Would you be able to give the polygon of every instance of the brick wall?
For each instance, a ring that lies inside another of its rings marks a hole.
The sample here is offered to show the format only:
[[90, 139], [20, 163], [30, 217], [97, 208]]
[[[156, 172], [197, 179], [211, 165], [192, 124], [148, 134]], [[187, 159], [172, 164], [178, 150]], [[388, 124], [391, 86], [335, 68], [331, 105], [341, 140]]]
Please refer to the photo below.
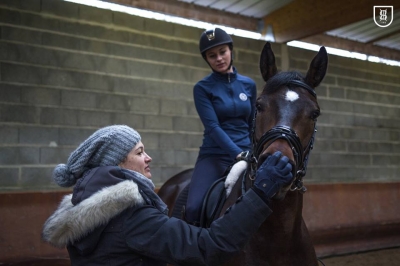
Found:
[[[51, 180], [51, 172], [56, 164], [65, 162], [70, 152], [93, 132], [100, 127], [112, 124], [127, 124], [140, 132], [147, 151], [153, 159], [152, 170], [154, 181], [158, 187], [169, 177], [180, 171], [193, 166], [202, 137], [202, 125], [195, 110], [192, 97], [192, 86], [211, 71], [198, 52], [198, 39], [202, 30], [61, 1], [47, 0], [32, 0], [26, 1], [0, 0], [0, 189], [5, 190], [37, 190], [58, 188]], [[323, 114], [319, 120], [316, 144], [309, 163], [309, 169], [306, 179], [311, 182], [399, 181], [400, 145], [400, 87], [399, 68], [357, 60], [331, 56], [327, 77], [317, 91]], [[234, 37], [235, 46], [235, 65], [240, 73], [254, 78], [260, 90], [263, 84], [258, 67], [259, 55], [265, 42]], [[305, 72], [315, 52], [273, 44], [278, 64]]]

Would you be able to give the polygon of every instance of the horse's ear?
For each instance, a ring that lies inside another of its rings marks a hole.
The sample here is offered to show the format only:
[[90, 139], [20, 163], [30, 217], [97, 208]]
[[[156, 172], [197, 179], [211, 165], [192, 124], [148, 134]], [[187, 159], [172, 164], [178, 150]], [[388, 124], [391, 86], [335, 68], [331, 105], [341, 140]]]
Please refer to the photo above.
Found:
[[270, 44], [268, 41], [264, 46], [260, 57], [260, 70], [263, 78], [266, 83], [268, 80], [277, 73], [277, 68], [275, 62], [275, 57]]
[[319, 51], [318, 53], [314, 58], [311, 63], [305, 79], [305, 82], [312, 87], [315, 88], [320, 84], [324, 77], [326, 73], [328, 64], [328, 57], [327, 52], [324, 46], [322, 46]]

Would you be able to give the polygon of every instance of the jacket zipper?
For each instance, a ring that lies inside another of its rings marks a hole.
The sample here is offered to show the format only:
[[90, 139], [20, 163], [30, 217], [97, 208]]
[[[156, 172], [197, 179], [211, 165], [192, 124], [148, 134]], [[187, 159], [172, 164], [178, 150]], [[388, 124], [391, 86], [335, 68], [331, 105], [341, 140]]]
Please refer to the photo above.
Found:
[[231, 73], [227, 73], [228, 75], [228, 81], [230, 89], [230, 93], [229, 93], [231, 97], [232, 103], [234, 107], [234, 112], [236, 115], [236, 105], [234, 99], [234, 91], [230, 83], [231, 83], [230, 74]]

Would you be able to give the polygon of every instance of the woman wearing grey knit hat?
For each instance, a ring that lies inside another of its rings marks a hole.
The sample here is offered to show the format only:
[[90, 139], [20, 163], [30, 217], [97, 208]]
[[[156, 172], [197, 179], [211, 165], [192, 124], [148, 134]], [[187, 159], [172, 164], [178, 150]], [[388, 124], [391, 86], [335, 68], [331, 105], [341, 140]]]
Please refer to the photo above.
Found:
[[210, 229], [199, 228], [188, 224], [181, 220], [167, 217], [167, 207], [154, 191], [154, 185], [151, 180], [150, 163], [152, 159], [146, 154], [138, 132], [126, 125], [114, 125], [99, 129], [81, 144], [70, 156], [66, 164], [59, 164], [52, 173], [55, 182], [64, 187], [74, 186], [73, 193], [64, 197], [58, 208], [45, 223], [42, 234], [43, 239], [55, 246], [62, 248], [67, 247], [72, 265], [164, 265], [168, 263], [176, 265], [220, 265], [242, 249], [251, 236], [271, 213], [269, 206], [273, 196], [285, 185], [292, 181], [291, 166], [288, 158], [278, 152], [268, 158], [257, 171], [255, 185], [222, 217], [211, 224]]

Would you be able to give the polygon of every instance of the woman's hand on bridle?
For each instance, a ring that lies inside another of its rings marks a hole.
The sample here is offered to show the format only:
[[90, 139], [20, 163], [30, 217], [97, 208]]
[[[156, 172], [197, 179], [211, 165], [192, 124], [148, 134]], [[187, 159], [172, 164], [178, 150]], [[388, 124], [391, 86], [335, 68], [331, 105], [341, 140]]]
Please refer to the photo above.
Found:
[[255, 180], [253, 188], [267, 203], [278, 193], [281, 188], [288, 185], [292, 182], [293, 178], [292, 171], [292, 166], [289, 162], [289, 157], [283, 156], [281, 152], [277, 151], [272, 155], [267, 158], [262, 164], [257, 171]]

